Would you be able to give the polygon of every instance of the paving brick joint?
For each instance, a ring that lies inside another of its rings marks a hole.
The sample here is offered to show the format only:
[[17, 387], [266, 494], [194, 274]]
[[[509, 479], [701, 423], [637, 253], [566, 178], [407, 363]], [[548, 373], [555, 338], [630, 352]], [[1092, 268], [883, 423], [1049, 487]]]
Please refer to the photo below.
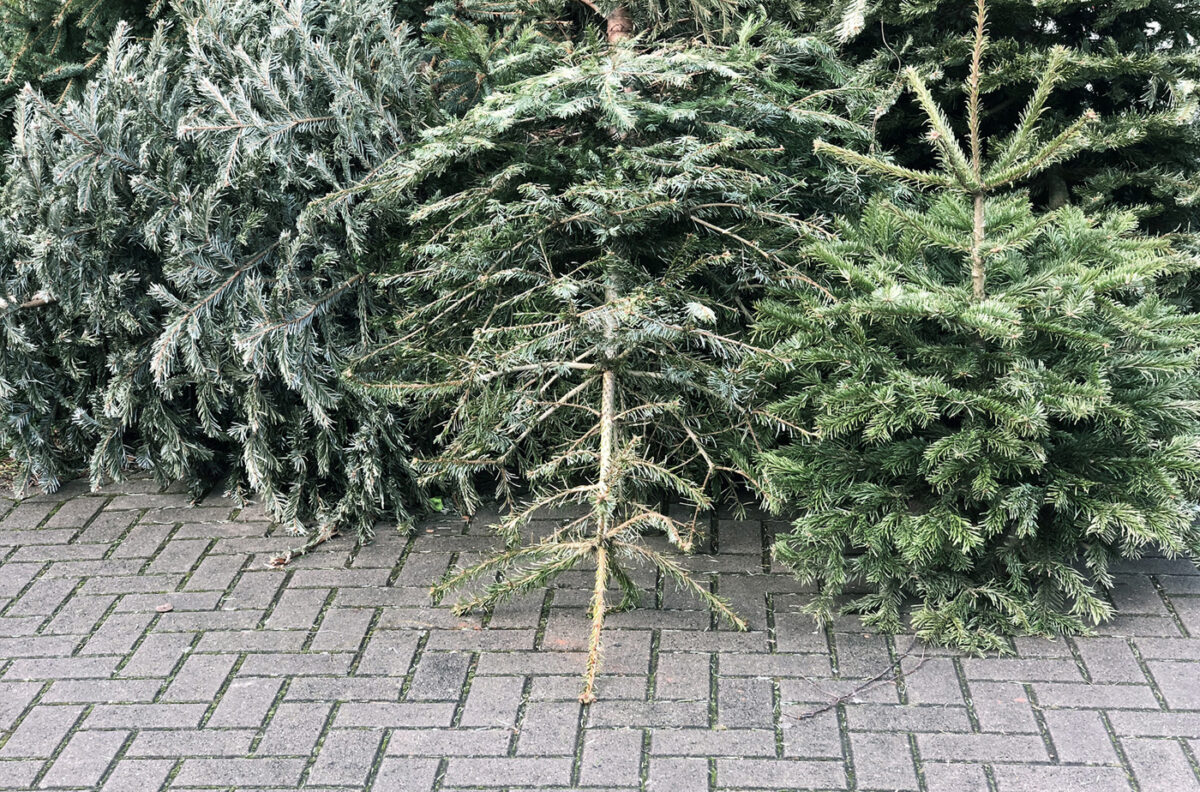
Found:
[[137, 479], [92, 494], [76, 482], [54, 495], [0, 502], [0, 788], [124, 791], [282, 789], [454, 792], [461, 790], [859, 790], [863, 792], [1200, 792], [1200, 573], [1186, 561], [1151, 558], [1122, 565], [1113, 598], [1119, 617], [1087, 638], [1014, 640], [1011, 655], [977, 658], [925, 647], [906, 636], [880, 636], [847, 617], [819, 631], [802, 611], [809, 592], [771, 564], [765, 549], [777, 524], [768, 519], [713, 519], [712, 552], [685, 558], [686, 566], [730, 600], [751, 628], [742, 634], [722, 629], [699, 604], [644, 570], [645, 608], [610, 617], [598, 702], [586, 707], [577, 702], [586, 636], [587, 570], [569, 574], [541, 596], [508, 603], [481, 617], [461, 617], [428, 602], [427, 586], [454, 564], [467, 563], [494, 547], [486, 516], [432, 520], [408, 536], [384, 528], [374, 543], [357, 548], [345, 538], [277, 570], [268, 561], [297, 540], [273, 532], [262, 511], [212, 497], [190, 507], [186, 496]]

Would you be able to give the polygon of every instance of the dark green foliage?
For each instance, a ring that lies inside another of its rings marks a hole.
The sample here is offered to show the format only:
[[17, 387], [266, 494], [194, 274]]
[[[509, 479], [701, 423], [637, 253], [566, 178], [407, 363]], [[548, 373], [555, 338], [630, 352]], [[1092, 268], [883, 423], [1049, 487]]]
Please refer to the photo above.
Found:
[[[405, 404], [438, 429], [438, 453], [420, 464], [429, 479], [449, 486], [470, 509], [481, 499], [475, 485], [485, 475], [506, 500], [521, 501], [499, 526], [509, 551], [447, 578], [435, 594], [478, 579], [489, 582], [461, 607], [482, 608], [545, 585], [552, 577], [581, 564], [594, 565], [593, 630], [584, 700], [591, 698], [609, 583], [620, 586], [626, 607], [640, 594], [625, 569], [646, 563], [705, 599], [717, 612], [741, 624], [706, 587], [642, 541], [643, 533], [662, 532], [684, 551], [692, 548], [696, 520], [670, 518], [658, 505], [665, 494], [679, 498], [695, 512], [709, 508], [718, 480], [742, 480], [755, 447], [755, 382], [745, 375], [747, 302], [782, 270], [805, 224], [795, 218], [831, 204], [810, 146], [816, 132], [857, 135], [857, 128], [831, 113], [837, 93], [813, 95], [842, 76], [826, 44], [752, 17], [717, 45], [686, 36], [606, 43], [587, 31], [568, 33], [535, 17], [495, 32], [464, 21], [446, 25], [444, 60], [466, 62], [470, 52], [496, 52], [478, 71], [490, 75], [485, 94], [461, 117], [426, 133], [423, 143], [363, 184], [377, 203], [402, 205], [413, 192], [431, 196], [411, 213], [412, 230], [385, 282], [408, 308], [391, 321], [396, 339], [354, 366], [361, 390]], [[563, 504], [576, 507], [579, 517], [546, 534], [529, 530]]]
[[[1041, 172], [1028, 185], [1036, 205], [1055, 207], [1069, 200], [1091, 210], [1113, 205], [1137, 208], [1144, 228], [1156, 232], [1200, 229], [1200, 3], [1159, 0], [1096, 3], [1088, 0], [1004, 0], [989, 9], [990, 59], [981, 87], [988, 100], [983, 121], [984, 134], [1002, 134], [1013, 127], [1038, 79], [1044, 74], [1055, 47], [1065, 48], [1061, 82], [1047, 106], [1043, 121], [1046, 131], [1057, 133], [1089, 108], [1102, 117], [1088, 132], [1093, 144], [1077, 157]], [[957, 105], [963, 95], [972, 51], [973, 4], [955, 0], [845, 0], [835, 8], [835, 22], [844, 36], [848, 58], [870, 66], [882, 82], [900, 87], [899, 71], [904, 67], [918, 68], [935, 99], [945, 106]], [[904, 96], [876, 125], [881, 145], [905, 165], [927, 167], [931, 162], [919, 139], [924, 117], [917, 104]]]
[[149, 33], [152, 28], [151, 17], [158, 14], [159, 4], [150, 0], [5, 0], [0, 9], [0, 107], [26, 83], [32, 83], [49, 95], [61, 95], [77, 78], [84, 77], [98, 65], [118, 23], [124, 21], [137, 33]]
[[79, 99], [58, 106], [35, 90], [24, 93], [19, 104], [15, 148], [0, 211], [0, 274], [6, 302], [0, 314], [0, 435], [32, 480], [49, 488], [83, 464], [94, 481], [120, 477], [129, 466], [151, 470], [162, 482], [186, 478], [199, 490], [218, 473], [231, 493], [259, 492], [273, 517], [295, 530], [314, 517], [329, 530], [346, 524], [365, 534], [382, 514], [403, 520], [417, 499], [408, 469], [405, 435], [397, 411], [344, 388], [338, 375], [354, 350], [373, 341], [366, 320], [376, 300], [366, 274], [380, 266], [397, 223], [371, 210], [347, 205], [310, 217], [307, 207], [352, 185], [402, 147], [427, 111], [426, 52], [405, 27], [394, 25], [386, 2], [210, 0], [178, 5], [178, 31], [162, 26], [148, 43], [133, 42], [121, 27], [104, 62]]
[[767, 492], [776, 507], [800, 512], [793, 531], [778, 540], [775, 553], [802, 577], [822, 585], [813, 611], [828, 619], [848, 586], [869, 584], [871, 592], [848, 603], [880, 628], [899, 630], [908, 598], [919, 600], [911, 622], [926, 638], [975, 650], [1005, 647], [1006, 634], [1072, 632], [1112, 614], [1102, 590], [1111, 583], [1110, 560], [1158, 549], [1172, 555], [1200, 556], [1200, 530], [1193, 524], [1200, 456], [1197, 356], [1200, 316], [1183, 314], [1155, 293], [1155, 282], [1167, 273], [1195, 266], [1160, 238], [1138, 236], [1131, 213], [1089, 214], [1075, 207], [1036, 212], [1027, 192], [1005, 192], [1008, 185], [1053, 166], [1084, 142], [1081, 120], [1050, 140], [1038, 135], [1038, 119], [1065, 54], [1057, 51], [1016, 132], [1003, 139], [983, 140], [975, 79], [968, 84], [967, 147], [960, 147], [916, 72], [906, 74], [924, 112], [940, 169], [918, 172], [832, 146], [821, 147], [851, 166], [931, 191], [931, 197], [900, 205], [874, 200], [860, 222], [845, 222], [808, 249], [836, 299], [799, 288], [761, 304], [761, 334], [774, 342], [769, 368], [788, 393], [771, 411], [811, 433], [762, 458]]

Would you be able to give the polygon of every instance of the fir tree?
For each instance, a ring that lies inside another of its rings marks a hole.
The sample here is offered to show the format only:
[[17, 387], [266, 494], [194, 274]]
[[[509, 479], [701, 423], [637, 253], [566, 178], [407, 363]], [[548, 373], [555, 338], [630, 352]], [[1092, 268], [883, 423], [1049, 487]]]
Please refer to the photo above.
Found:
[[1113, 613], [1102, 591], [1111, 584], [1110, 561], [1156, 548], [1172, 556], [1200, 554], [1200, 531], [1193, 522], [1200, 458], [1197, 348], [1200, 317], [1181, 313], [1154, 291], [1157, 278], [1191, 265], [1162, 238], [1139, 236], [1131, 213], [1090, 214], [1071, 206], [1039, 212], [1017, 184], [1060, 164], [1087, 142], [1085, 116], [1056, 134], [1043, 135], [1042, 116], [1071, 54], [1057, 49], [1013, 133], [986, 141], [980, 129], [985, 19], [981, 0], [967, 86], [966, 143], [959, 141], [916, 69], [905, 72], [913, 97], [924, 112], [939, 168], [921, 171], [824, 143], [817, 147], [842, 163], [929, 192], [929, 198], [899, 205], [876, 199], [859, 222], [845, 222], [809, 249], [834, 300], [806, 288], [783, 293], [760, 306], [761, 332], [785, 364], [766, 363], [788, 394], [771, 411], [807, 433], [763, 458], [762, 470], [773, 505], [800, 513], [792, 531], [778, 539], [774, 552], [804, 579], [820, 582], [814, 613], [828, 619], [850, 585], [868, 583], [872, 590], [848, 603], [873, 625], [899, 630], [908, 598], [920, 600], [911, 621], [923, 637], [972, 649], [1003, 648], [1006, 634], [1072, 632]]
[[31, 83], [48, 96], [62, 98], [99, 64], [113, 32], [122, 20], [137, 34], [149, 34], [159, 10], [158, 4], [143, 0], [8, 0], [0, 5], [0, 117], [5, 117], [0, 151], [6, 148], [14, 98], [25, 84]]
[[94, 78], [78, 98], [61, 103], [31, 88], [18, 104], [17, 133], [0, 214], [0, 439], [25, 468], [25, 481], [52, 488], [84, 465], [94, 483], [123, 476], [130, 467], [151, 470], [162, 483], [185, 479], [200, 493], [217, 479], [234, 496], [260, 495], [271, 517], [300, 533], [311, 519], [322, 525], [314, 540], [346, 525], [366, 536], [383, 515], [404, 521], [421, 499], [407, 465], [408, 439], [400, 412], [344, 388], [338, 375], [359, 348], [374, 342], [367, 322], [377, 297], [366, 275], [383, 264], [397, 222], [351, 205], [311, 221], [303, 214], [309, 204], [354, 184], [408, 143], [428, 111], [427, 52], [406, 26], [395, 24], [385, 0], [294, 0], [286, 5], [260, 0], [207, 0], [178, 4], [178, 30], [163, 24], [149, 41], [137, 41], [121, 26]]
[[[1055, 58], [1060, 79], [1042, 114], [1043, 129], [1058, 134], [1089, 108], [1101, 116], [1087, 131], [1092, 144], [1068, 161], [1062, 161], [1031, 176], [1026, 185], [1036, 205], [1055, 208], [1071, 201], [1090, 211], [1105, 207], [1136, 209], [1145, 229], [1155, 233], [1200, 230], [1200, 50], [1200, 4], [1173, 0], [1143, 0], [1133, 3], [1098, 3], [1081, 0], [1012, 0], [997, 4], [989, 11], [989, 67], [980, 77], [980, 91], [989, 98], [980, 124], [985, 135], [999, 135], [1014, 127], [1031, 91]], [[900, 90], [902, 68], [917, 68], [934, 99], [944, 106], [959, 103], [972, 62], [972, 4], [953, 0], [847, 0], [835, 6], [833, 22], [845, 43], [846, 55]], [[911, 97], [903, 97], [876, 125], [880, 144], [906, 166], [922, 168], [932, 165], [926, 148], [917, 144], [925, 113]]]
[[[746, 376], [748, 303], [756, 289], [775, 280], [804, 224], [795, 218], [830, 204], [810, 148], [816, 131], [858, 130], [831, 112], [832, 80], [842, 75], [825, 44], [754, 17], [711, 43], [651, 7], [586, 5], [583, 22], [515, 11], [500, 30], [459, 17], [444, 21], [442, 62], [470, 63], [474, 52], [498, 53], [477, 69], [489, 77], [477, 102], [361, 186], [377, 203], [404, 202], [411, 193], [430, 196], [410, 216], [412, 229], [386, 282], [406, 309], [390, 321], [396, 338], [355, 365], [349, 374], [364, 392], [407, 405], [439, 428], [439, 453], [418, 463], [430, 481], [448, 484], [468, 509], [480, 502], [476, 483], [488, 475], [512, 509], [498, 526], [507, 550], [466, 569], [453, 570], [433, 591], [437, 599], [456, 587], [482, 582], [458, 607], [483, 609], [538, 588], [579, 565], [594, 567], [584, 702], [592, 699], [611, 584], [621, 590], [621, 608], [635, 604], [640, 593], [627, 568], [640, 563], [693, 592], [736, 628], [743, 624], [707, 586], [643, 540], [645, 533], [663, 533], [682, 551], [694, 546], [698, 513], [711, 507], [717, 481], [743, 481], [756, 445], [755, 382]], [[578, 515], [546, 533], [532, 530], [566, 506]], [[680, 519], [658, 505], [666, 493], [684, 502], [690, 516]]]

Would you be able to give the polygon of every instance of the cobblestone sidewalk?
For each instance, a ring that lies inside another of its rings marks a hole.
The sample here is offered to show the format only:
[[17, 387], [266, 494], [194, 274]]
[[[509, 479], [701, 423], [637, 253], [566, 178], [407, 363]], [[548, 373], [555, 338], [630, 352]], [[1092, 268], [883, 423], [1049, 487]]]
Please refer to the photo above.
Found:
[[421, 792], [475, 789], [712, 790], [924, 790], [928, 792], [1187, 792], [1200, 786], [1200, 579], [1188, 563], [1149, 559], [1126, 567], [1115, 597], [1121, 617], [1094, 639], [1017, 641], [1011, 658], [966, 658], [871, 634], [849, 619], [819, 633], [799, 610], [805, 595], [789, 576], [770, 573], [764, 549], [770, 523], [719, 521], [714, 534], [720, 553], [688, 559], [751, 623], [746, 634], [719, 630], [695, 602], [647, 578], [649, 608], [611, 617], [600, 700], [586, 709], [577, 702], [585, 633], [586, 572], [537, 598], [506, 605], [482, 622], [429, 606], [426, 589], [445, 569], [492, 546], [483, 523], [447, 519], [406, 537], [384, 530], [374, 544], [356, 550], [344, 539], [279, 571], [266, 562], [296, 540], [271, 535], [262, 515], [213, 498], [192, 509], [181, 494], [157, 494], [146, 480], [95, 494], [71, 486], [55, 496], [0, 505], [0, 789], [170, 790], [263, 788]]

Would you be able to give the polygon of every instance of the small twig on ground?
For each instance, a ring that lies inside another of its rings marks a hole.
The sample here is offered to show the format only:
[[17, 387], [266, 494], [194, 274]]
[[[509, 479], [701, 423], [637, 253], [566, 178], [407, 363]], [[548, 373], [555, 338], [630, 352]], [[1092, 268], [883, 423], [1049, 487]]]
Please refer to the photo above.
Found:
[[907, 649], [883, 670], [860, 685], [847, 693], [832, 698], [829, 702], [809, 711], [796, 715], [785, 713], [788, 717], [798, 720], [807, 720], [818, 716], [854, 699], [861, 694], [881, 683], [898, 671], [908, 674], [918, 671], [929, 659], [922, 650], [919, 660], [915, 666], [907, 671], [903, 670], [902, 665], [905, 660], [912, 656], [912, 652], [918, 642], [915, 638]]

